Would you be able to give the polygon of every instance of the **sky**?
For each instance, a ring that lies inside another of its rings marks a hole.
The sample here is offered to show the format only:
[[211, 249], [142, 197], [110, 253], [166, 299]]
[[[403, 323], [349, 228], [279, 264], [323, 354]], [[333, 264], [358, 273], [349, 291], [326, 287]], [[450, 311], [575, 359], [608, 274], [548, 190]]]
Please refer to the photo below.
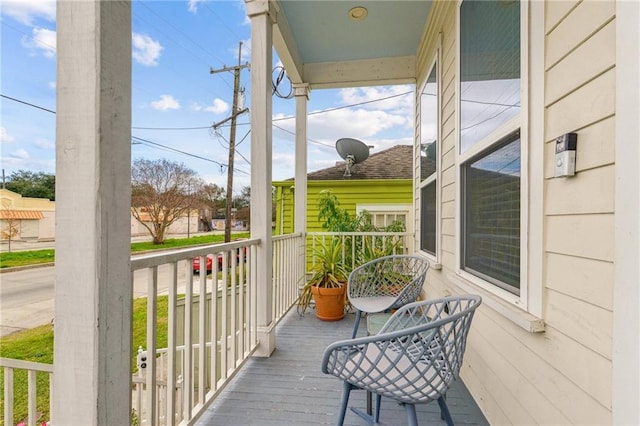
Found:
[[[229, 126], [220, 126], [216, 132], [211, 127], [230, 116], [233, 94], [233, 72], [210, 74], [210, 70], [237, 65], [239, 44], [242, 43], [242, 63], [249, 63], [251, 54], [250, 21], [246, 16], [244, 0], [207, 0], [153, 1], [133, 0], [132, 5], [132, 49], [133, 67], [132, 102], [132, 159], [167, 159], [183, 163], [206, 181], [225, 188], [227, 177]], [[7, 176], [18, 170], [55, 173], [56, 47], [56, 3], [48, 0], [1, 0], [0, 5], [0, 95], [0, 163]], [[345, 137], [356, 138], [373, 147], [372, 154], [399, 144], [413, 144], [413, 85], [390, 86], [311, 91], [308, 107], [308, 171], [331, 167], [341, 160], [335, 149], [335, 140]], [[273, 97], [273, 181], [294, 177], [295, 100]], [[250, 113], [238, 116], [233, 193], [239, 194], [242, 187], [250, 185]], [[251, 91], [249, 69], [241, 71], [241, 84], [244, 88], [244, 107], [250, 106]], [[286, 96], [292, 88], [285, 77], [279, 85], [279, 92]], [[274, 80], [278, 75], [280, 62], [274, 51]]]

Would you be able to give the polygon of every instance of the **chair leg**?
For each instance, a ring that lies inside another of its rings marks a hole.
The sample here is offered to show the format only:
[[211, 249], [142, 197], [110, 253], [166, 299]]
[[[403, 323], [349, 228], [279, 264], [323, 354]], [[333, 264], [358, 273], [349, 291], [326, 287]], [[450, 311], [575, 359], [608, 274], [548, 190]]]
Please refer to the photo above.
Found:
[[374, 423], [378, 424], [380, 415], [381, 399], [381, 395], [376, 394], [376, 403], [375, 408]]
[[355, 338], [357, 334], [361, 317], [362, 312], [360, 310], [356, 310], [356, 316], [354, 324], [354, 330], [353, 328], [352, 338]]
[[341, 426], [343, 425], [346, 413], [350, 392], [354, 387], [354, 386], [345, 381], [343, 384], [343, 391], [341, 400], [341, 404], [339, 416], [337, 423], [336, 422], [337, 426]]
[[407, 415], [408, 425], [411, 426], [418, 426], [417, 417], [415, 406], [416, 405], [410, 404], [404, 404]]
[[448, 426], [454, 426], [454, 424], [444, 397], [441, 396], [438, 400], [437, 400], [440, 407], [441, 413], [441, 418], [443, 418], [446, 422]]

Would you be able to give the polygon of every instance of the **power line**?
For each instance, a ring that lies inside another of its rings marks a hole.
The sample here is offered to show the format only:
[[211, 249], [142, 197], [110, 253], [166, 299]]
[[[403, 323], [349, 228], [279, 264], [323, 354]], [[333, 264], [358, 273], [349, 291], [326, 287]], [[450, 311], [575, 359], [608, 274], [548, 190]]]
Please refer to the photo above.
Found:
[[[334, 148], [334, 146], [317, 141], [314, 140], [310, 138], [307, 138], [307, 141], [310, 142], [323, 146], [327, 147]], [[285, 132], [295, 136], [297, 134], [296, 133], [283, 128], [274, 124], [271, 125]]]
[[155, 11], [148, 5], [146, 1], [139, 0], [137, 3], [142, 5], [153, 14], [164, 22], [174, 30], [182, 35], [194, 45], [201, 49], [203, 52], [217, 60], [221, 63], [223, 63], [223, 61], [211, 52], [194, 40], [188, 35], [174, 25], [168, 20]]
[[189, 130], [202, 130], [207, 129], [207, 130], [211, 128], [210, 124], [209, 126], [193, 127], [142, 127], [132, 126], [131, 128], [135, 130]]
[[[145, 139], [134, 136], [132, 136], [132, 140], [138, 141], [138, 143], [150, 145], [161, 148], [165, 150], [179, 153], [195, 158], [210, 162], [215, 164], [223, 168], [228, 168], [228, 165], [217, 161], [184, 151], [155, 142]], [[244, 174], [249, 175], [249, 173], [243, 170], [235, 168], [234, 170]]]
[[[220, 17], [208, 4], [209, 3], [205, 2], [203, 4], [205, 8], [207, 8], [221, 23], [225, 28], [241, 42], [243, 41], [241, 37], [239, 37], [237, 33], [234, 32], [232, 28], [231, 28], [227, 25], [225, 20]], [[247, 45], [247, 49], [250, 51], [251, 50]]]
[[48, 112], [55, 114], [56, 114], [56, 111], [45, 108], [31, 103], [14, 98], [3, 94], [0, 94], [0, 98], [1, 97], [20, 103]]

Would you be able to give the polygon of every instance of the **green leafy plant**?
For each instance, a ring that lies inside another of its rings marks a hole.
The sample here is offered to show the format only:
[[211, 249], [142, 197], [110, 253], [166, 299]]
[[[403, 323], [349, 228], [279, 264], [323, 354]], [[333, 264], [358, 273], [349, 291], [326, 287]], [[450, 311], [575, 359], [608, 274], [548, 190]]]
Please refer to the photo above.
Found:
[[[383, 228], [378, 228], [373, 224], [371, 215], [366, 209], [354, 216], [350, 215], [348, 211], [341, 206], [337, 196], [329, 190], [322, 190], [318, 200], [319, 213], [318, 218], [322, 223], [323, 228], [330, 232], [403, 232], [407, 229], [403, 223], [396, 221]], [[376, 258], [397, 253], [402, 251], [403, 243], [402, 238], [382, 238], [359, 236], [344, 236], [344, 252], [346, 256], [345, 263], [359, 265]], [[355, 262], [353, 262], [351, 256], [354, 256]]]
[[298, 301], [298, 312], [303, 313], [309, 305], [312, 299], [312, 287], [329, 288], [336, 288], [346, 285], [349, 273], [343, 258], [344, 245], [339, 238], [331, 238], [330, 240], [324, 241], [320, 241], [314, 252], [316, 262], [311, 276], [307, 281], [301, 291]]

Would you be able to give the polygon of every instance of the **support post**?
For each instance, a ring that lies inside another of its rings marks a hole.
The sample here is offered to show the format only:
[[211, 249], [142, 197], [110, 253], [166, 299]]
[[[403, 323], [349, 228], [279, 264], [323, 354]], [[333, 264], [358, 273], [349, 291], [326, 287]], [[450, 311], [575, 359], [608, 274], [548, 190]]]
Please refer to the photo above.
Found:
[[640, 424], [640, 319], [640, 225], [638, 219], [640, 215], [640, 150], [639, 145], [640, 125], [638, 119], [640, 115], [640, 4], [636, 1], [617, 0], [616, 5], [616, 90], [615, 169], [616, 173], [615, 190], [615, 261], [613, 299], [613, 345], [612, 362], [613, 366], [612, 383], [612, 424], [621, 425]]
[[293, 85], [296, 102], [296, 123], [295, 162], [295, 209], [294, 228], [296, 233], [304, 233], [306, 230], [307, 177], [307, 125], [308, 121], [307, 117], [309, 93], [309, 85], [305, 83], [303, 84], [295, 84]]
[[272, 267], [272, 135], [272, 97], [271, 93], [272, 49], [273, 28], [271, 2], [263, 0], [245, 0], [248, 15], [251, 19], [252, 55], [251, 62], [252, 66], [251, 79], [252, 88], [251, 105], [251, 221], [251, 236], [261, 240], [257, 250], [257, 277], [261, 277], [258, 283], [257, 296], [258, 304], [257, 308], [258, 334], [259, 347], [255, 353], [258, 356], [269, 357], [275, 348], [275, 328], [273, 320]]
[[131, 2], [93, 0], [74, 2], [58, 0], [57, 9], [56, 218], [55, 313], [53, 404], [52, 423], [62, 425], [123, 425], [131, 422], [131, 373], [132, 283], [130, 265], [131, 146]]

